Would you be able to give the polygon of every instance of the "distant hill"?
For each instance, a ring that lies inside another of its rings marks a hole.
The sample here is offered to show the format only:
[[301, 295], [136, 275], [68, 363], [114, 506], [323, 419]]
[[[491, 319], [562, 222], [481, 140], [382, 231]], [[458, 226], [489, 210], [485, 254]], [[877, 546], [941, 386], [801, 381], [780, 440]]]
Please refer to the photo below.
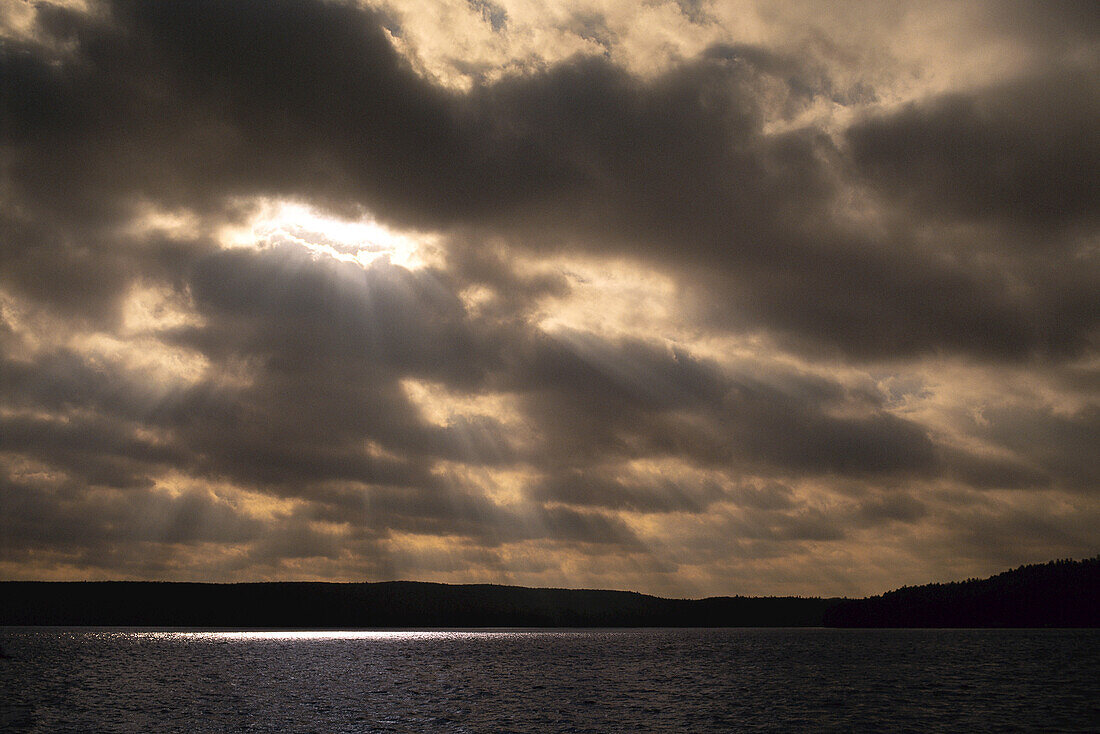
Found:
[[882, 595], [859, 600], [788, 597], [718, 597], [696, 600], [668, 599], [622, 591], [550, 589], [492, 585], [452, 585], [420, 582], [211, 584], [143, 582], [0, 582], [0, 625], [71, 625], [257, 628], [566, 627], [761, 627], [820, 626], [845, 627], [1100, 627], [1100, 556], [1082, 561], [1061, 561], [1022, 567], [988, 579], [902, 588]]
[[676, 600], [620, 591], [548, 589], [490, 585], [452, 585], [416, 582], [342, 583], [270, 583], [212, 584], [137, 582], [0, 582], [0, 625], [70, 625], [307, 628], [515, 627], [821, 626], [824, 611], [838, 599], [722, 597], [697, 600]]
[[822, 617], [825, 626], [844, 627], [1100, 627], [1100, 556], [1080, 561], [1061, 560], [1039, 565], [1027, 565], [984, 579], [901, 588], [879, 596], [856, 600], [846, 600], [827, 609]]

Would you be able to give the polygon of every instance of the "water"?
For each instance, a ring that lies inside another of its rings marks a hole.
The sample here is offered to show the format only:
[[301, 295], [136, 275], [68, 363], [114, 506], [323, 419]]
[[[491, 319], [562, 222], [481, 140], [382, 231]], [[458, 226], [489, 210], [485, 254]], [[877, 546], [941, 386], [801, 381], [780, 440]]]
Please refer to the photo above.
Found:
[[23, 732], [438, 732], [1021, 731], [1100, 731], [1100, 630], [835, 630], [813, 629], [269, 632], [152, 631], [96, 628], [0, 628], [0, 645], [9, 657], [0, 660], [0, 731]]

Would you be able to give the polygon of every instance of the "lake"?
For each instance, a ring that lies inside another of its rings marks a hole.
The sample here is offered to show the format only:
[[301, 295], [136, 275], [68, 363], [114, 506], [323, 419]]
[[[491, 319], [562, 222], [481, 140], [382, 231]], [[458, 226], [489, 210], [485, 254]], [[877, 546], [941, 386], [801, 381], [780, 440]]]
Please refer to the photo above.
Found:
[[21, 732], [459, 732], [1002, 731], [1100, 731], [1100, 630], [866, 630], [788, 629], [471, 630], [313, 632], [148, 630], [100, 628], [0, 627], [0, 731]]

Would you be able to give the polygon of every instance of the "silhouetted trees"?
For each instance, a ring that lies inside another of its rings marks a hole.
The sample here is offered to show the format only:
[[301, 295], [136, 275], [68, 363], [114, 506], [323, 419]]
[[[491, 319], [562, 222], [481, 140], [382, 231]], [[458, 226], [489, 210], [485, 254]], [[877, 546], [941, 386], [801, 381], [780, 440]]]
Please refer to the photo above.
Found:
[[0, 624], [320, 628], [391, 627], [606, 627], [657, 626], [820, 626], [824, 609], [838, 601], [814, 598], [778, 598], [724, 597], [695, 600], [665, 599], [631, 592], [529, 588], [491, 585], [450, 585], [414, 582], [390, 582], [357, 584], [289, 583], [212, 584], [139, 582], [0, 582]]
[[878, 596], [857, 600], [846, 600], [825, 611], [824, 625], [843, 627], [1100, 627], [1100, 556], [1081, 561], [1059, 560], [1044, 564], [1023, 566], [983, 580], [972, 579], [962, 582], [905, 587]]
[[987, 579], [903, 588], [878, 596], [857, 600], [786, 597], [717, 597], [698, 600], [667, 599], [623, 591], [547, 589], [491, 585], [450, 585], [420, 582], [207, 584], [142, 582], [0, 582], [0, 625], [68, 625], [311, 628], [518, 627], [718, 627], [741, 626], [936, 627], [1100, 627], [1100, 556], [1082, 561], [1064, 560], [1018, 568]]

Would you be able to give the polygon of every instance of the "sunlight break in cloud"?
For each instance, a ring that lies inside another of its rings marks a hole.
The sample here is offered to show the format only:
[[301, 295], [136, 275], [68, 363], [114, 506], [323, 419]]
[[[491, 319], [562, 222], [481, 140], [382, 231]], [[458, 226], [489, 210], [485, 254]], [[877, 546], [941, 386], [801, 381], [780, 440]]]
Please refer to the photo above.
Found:
[[227, 228], [221, 235], [223, 243], [232, 247], [260, 247], [284, 244], [297, 245], [317, 255], [325, 255], [339, 261], [355, 263], [366, 267], [380, 258], [406, 269], [422, 268], [427, 264], [437, 238], [426, 234], [403, 234], [386, 227], [371, 218], [349, 219], [324, 214], [305, 203], [282, 200], [263, 200], [252, 206], [256, 211], [245, 225]]
[[902, 584], [986, 575], [1016, 564], [1095, 555], [1100, 544], [1100, 263], [1096, 246], [1100, 221], [1100, 26], [1094, 3], [948, 2], [673, 2], [94, 0], [5, 6], [0, 15], [0, 577], [21, 579], [354, 580], [406, 579], [621, 588], [669, 594], [872, 594]]

